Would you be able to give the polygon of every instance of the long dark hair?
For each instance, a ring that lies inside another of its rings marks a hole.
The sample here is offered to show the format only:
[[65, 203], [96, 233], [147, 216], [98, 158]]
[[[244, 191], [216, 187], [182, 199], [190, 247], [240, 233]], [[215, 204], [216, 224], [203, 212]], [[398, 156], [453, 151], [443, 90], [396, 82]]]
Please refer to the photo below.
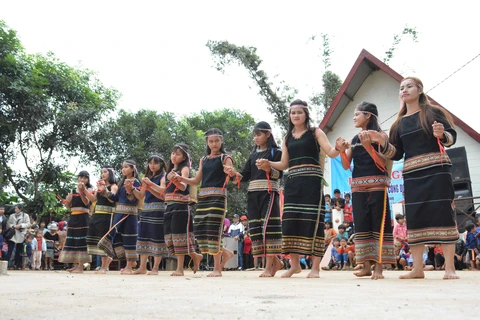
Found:
[[[129, 159], [122, 162], [128, 164], [133, 170], [133, 178], [137, 179], [138, 178], [138, 174], [136, 162], [134, 161], [135, 160]], [[118, 185], [119, 190], [123, 185], [126, 178], [126, 177], [122, 175], [122, 178], [119, 184]], [[123, 164], [122, 165], [123, 167]]]
[[[164, 160], [160, 155], [156, 154], [151, 154], [153, 155], [150, 155], [147, 161], [146, 171], [145, 176], [149, 178], [150, 179], [155, 177], [163, 173], [166, 169], [166, 164]], [[152, 172], [149, 167], [149, 163], [152, 161], [156, 164], [160, 164], [160, 168], [158, 172]]]
[[117, 184], [117, 180], [115, 174], [114, 169], [110, 167], [105, 166], [101, 168], [104, 169], [108, 171], [109, 175], [108, 176], [108, 182], [110, 185]]
[[[310, 113], [309, 111], [307, 102], [304, 101], [299, 99], [295, 99], [297, 100], [292, 101], [290, 105], [290, 107], [294, 106], [295, 105], [300, 105], [305, 107], [303, 109], [306, 114], [305, 125], [306, 129], [310, 131], [311, 130], [310, 119]], [[291, 107], [290, 109], [288, 114], [289, 118], [289, 125], [288, 132], [286, 138], [288, 138], [292, 136], [292, 132], [294, 128], [294, 124], [292, 122], [290, 118], [291, 111]]]
[[84, 185], [88, 188], [92, 188], [92, 186], [90, 182], [90, 176], [88, 172], [89, 171], [82, 170], [84, 171], [80, 171], [77, 177], [78, 180], [78, 177], [84, 177], [88, 178], [88, 180], [86, 184]]
[[375, 104], [368, 102], [364, 101], [362, 102], [356, 106], [356, 110], [363, 112], [365, 115], [370, 114], [369, 120], [366, 127], [367, 130], [373, 130], [382, 132], [378, 119], [378, 112], [377, 107]]
[[212, 129], [207, 130], [205, 134], [205, 138], [207, 143], [206, 150], [207, 155], [209, 155], [211, 154], [211, 150], [208, 145], [208, 136], [213, 135], [218, 135], [222, 141], [221, 147], [220, 148], [220, 152], [221, 154], [225, 153], [224, 146], [224, 142], [223, 133], [220, 129], [214, 128], [210, 128]]
[[[427, 96], [423, 91], [423, 84], [419, 78], [413, 77], [405, 77], [401, 82], [409, 79], [413, 81], [421, 92], [419, 96], [419, 101], [420, 109], [419, 113], [420, 121], [424, 133], [428, 135], [432, 135], [433, 133], [432, 125], [436, 119], [435, 115], [440, 116], [440, 121], [443, 121], [447, 123], [454, 129], [454, 124], [453, 119], [449, 113], [445, 110], [435, 105], [432, 105]], [[406, 103], [403, 102], [400, 110], [395, 121], [391, 126], [389, 135], [391, 143], [395, 144], [397, 143], [396, 138], [397, 133], [399, 124], [400, 121], [407, 112], [407, 108]]]
[[[255, 125], [253, 131], [254, 134], [265, 133], [269, 132], [271, 134], [270, 135], [267, 139], [267, 149], [278, 149], [278, 146], [275, 140], [271, 131], [272, 129], [268, 122], [262, 121], [261, 121], [256, 124]], [[253, 148], [252, 152], [255, 152], [257, 148], [256, 144]]]
[[[185, 159], [178, 166], [177, 170], [181, 172], [182, 168], [183, 169], [186, 165], [189, 169], [191, 165], [191, 161], [189, 153], [188, 154], [189, 149], [187, 145], [183, 144], [176, 144], [172, 149], [172, 153], [177, 151], [178, 149], [181, 152]], [[167, 172], [171, 172], [174, 168], [174, 164], [172, 162], [170, 158], [167, 164]]]

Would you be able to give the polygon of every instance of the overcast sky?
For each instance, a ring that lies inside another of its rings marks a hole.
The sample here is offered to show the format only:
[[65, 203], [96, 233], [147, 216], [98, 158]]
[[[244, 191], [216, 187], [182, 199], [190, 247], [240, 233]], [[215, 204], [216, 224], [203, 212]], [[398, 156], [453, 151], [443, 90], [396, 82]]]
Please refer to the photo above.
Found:
[[[400, 33], [406, 25], [419, 31], [418, 44], [405, 37], [389, 65], [402, 75], [415, 75], [421, 78], [427, 91], [474, 57], [480, 52], [478, 11], [472, 9], [470, 1], [404, 1], [400, 2], [380, 1], [171, 1], [23, 1], [0, 0], [0, 18], [16, 31], [27, 51], [31, 53], [53, 51], [61, 60], [74, 65], [80, 64], [97, 72], [102, 82], [119, 90], [123, 95], [118, 107], [133, 111], [143, 108], [186, 114], [204, 109], [235, 108], [249, 112], [258, 120], [274, 121], [244, 68], [232, 66], [224, 75], [213, 68], [213, 61], [205, 44], [209, 40], [226, 40], [238, 45], [255, 46], [264, 62], [262, 66], [272, 79], [283, 80], [300, 90], [298, 98], [306, 99], [321, 88], [322, 64], [319, 49], [322, 43], [308, 41], [312, 35], [326, 33], [330, 35], [333, 52], [331, 69], [344, 80], [363, 48], [382, 60], [392, 43], [394, 34]], [[479, 114], [477, 93], [480, 58], [478, 58], [430, 93], [433, 98], [479, 132], [478, 117], [472, 117], [472, 113]], [[443, 3], [454, 4], [446, 7]]]

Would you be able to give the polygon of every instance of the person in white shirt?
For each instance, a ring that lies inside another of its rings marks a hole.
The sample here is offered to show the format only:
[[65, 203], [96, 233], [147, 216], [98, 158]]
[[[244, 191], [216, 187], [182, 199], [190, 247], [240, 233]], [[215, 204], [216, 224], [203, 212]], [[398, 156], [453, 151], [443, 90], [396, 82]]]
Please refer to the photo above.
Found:
[[233, 219], [233, 223], [230, 225], [228, 233], [229, 236], [235, 238], [238, 242], [238, 270], [242, 270], [243, 268], [243, 242], [244, 226], [243, 224], [239, 222], [239, 216], [238, 214], [234, 214]]

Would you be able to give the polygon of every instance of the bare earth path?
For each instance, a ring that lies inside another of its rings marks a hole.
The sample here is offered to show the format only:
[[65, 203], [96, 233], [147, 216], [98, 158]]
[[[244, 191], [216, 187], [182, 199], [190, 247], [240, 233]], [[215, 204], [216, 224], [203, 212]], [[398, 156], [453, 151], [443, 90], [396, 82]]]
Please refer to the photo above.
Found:
[[260, 271], [239, 271], [223, 272], [223, 278], [206, 278], [207, 272], [200, 272], [195, 275], [190, 271], [185, 272], [186, 277], [169, 277], [170, 271], [161, 272], [158, 276], [139, 275], [135, 276], [123, 276], [115, 271], [102, 276], [89, 271], [79, 275], [71, 275], [64, 271], [55, 272], [41, 271], [9, 271], [9, 276], [0, 276], [0, 319], [183, 319], [368, 319], [478, 319], [480, 315], [480, 302], [477, 298], [480, 285], [480, 272], [463, 271], [459, 273], [461, 280], [449, 281], [442, 280], [443, 272], [427, 271], [425, 280], [397, 280], [402, 272], [388, 271], [384, 272], [386, 279], [375, 281], [365, 278], [356, 278], [351, 271], [323, 271], [320, 279], [306, 279], [307, 270], [289, 279], [274, 278], [259, 278]]

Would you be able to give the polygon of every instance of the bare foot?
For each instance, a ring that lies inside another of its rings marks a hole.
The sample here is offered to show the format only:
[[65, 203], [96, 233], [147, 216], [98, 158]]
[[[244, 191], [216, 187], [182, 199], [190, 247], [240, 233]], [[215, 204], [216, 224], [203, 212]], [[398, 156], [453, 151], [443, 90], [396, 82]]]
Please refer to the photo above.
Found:
[[221, 263], [220, 265], [222, 269], [223, 269], [227, 261], [231, 259], [234, 255], [233, 252], [232, 252], [228, 250], [224, 250], [223, 249], [221, 259], [222, 257]]
[[183, 270], [174, 270], [176, 271], [172, 272], [170, 276], [184, 276], [184, 274]]
[[264, 272], [259, 275], [259, 277], [272, 277], [272, 274], [270, 270], [265, 270]]
[[301, 272], [302, 269], [299, 267], [294, 269], [293, 267], [291, 268], [281, 275], [282, 278], [288, 278], [292, 276], [293, 274], [297, 274]]
[[97, 274], [106, 274], [106, 269], [101, 268], [101, 269], [98, 270], [94, 273]]
[[376, 263], [375, 265], [373, 274], [371, 278], [373, 280], [384, 279], [383, 272], [383, 265], [379, 263]]
[[456, 271], [446, 271], [444, 276], [443, 279], [446, 280], [451, 280], [460, 279], [460, 277], [454, 272]]
[[83, 269], [77, 268], [73, 269], [75, 270], [70, 271], [70, 273], [80, 274], [83, 273]]
[[364, 268], [362, 269], [358, 272], [354, 272], [353, 274], [358, 277], [361, 277], [372, 276], [372, 273], [370, 268]]
[[354, 269], [355, 270], [359, 270], [363, 269], [363, 265], [359, 264], [357, 264]]
[[148, 275], [157, 275], [159, 274], [158, 269], [153, 269], [146, 274]]
[[131, 274], [136, 275], [142, 274], [146, 274], [147, 272], [147, 270], [145, 269], [140, 268], [132, 272], [131, 273]]
[[[75, 266], [75, 267], [67, 269], [66, 270], [66, 271], [71, 273], [73, 271], [77, 269], [77, 266]], [[50, 268], [53, 269], [53, 267]]]
[[399, 275], [399, 279], [423, 279], [425, 276], [423, 270], [417, 271], [415, 269], [411, 269], [413, 270], [408, 273], [400, 276]]
[[284, 263], [280, 260], [277, 258], [275, 258], [274, 261], [272, 269], [271, 276], [274, 277], [277, 271], [283, 268], [284, 267]]
[[194, 253], [194, 256], [190, 258], [192, 258], [194, 262], [193, 273], [195, 274], [198, 270], [201, 262], [203, 258], [203, 255], [196, 253]]
[[318, 278], [320, 277], [319, 272], [319, 270], [317, 269], [312, 269], [307, 276], [307, 278]]
[[126, 268], [122, 270], [121, 273], [123, 275], [131, 275], [133, 274], [133, 270], [130, 268], [126, 269], [128, 268]]
[[214, 271], [207, 275], [207, 277], [222, 277], [222, 275], [221, 271], [215, 271], [214, 269]]

